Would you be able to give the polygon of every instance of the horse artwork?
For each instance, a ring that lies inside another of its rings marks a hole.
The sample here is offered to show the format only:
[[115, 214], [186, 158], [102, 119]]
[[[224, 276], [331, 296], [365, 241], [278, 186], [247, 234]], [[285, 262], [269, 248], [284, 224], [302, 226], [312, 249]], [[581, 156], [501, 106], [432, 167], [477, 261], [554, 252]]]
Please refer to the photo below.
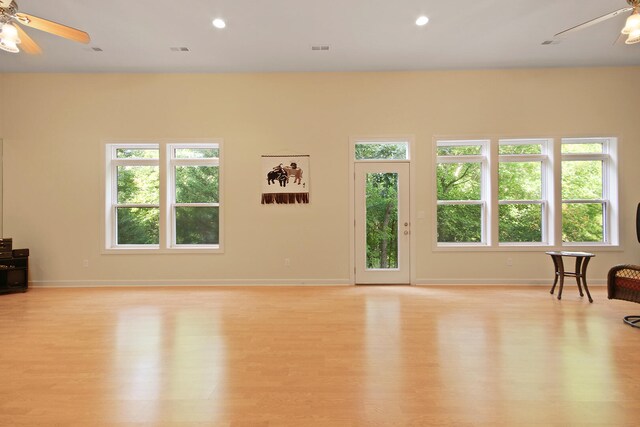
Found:
[[262, 170], [266, 178], [263, 182], [262, 189], [263, 187], [261, 204], [292, 204], [296, 203], [309, 204], [309, 155], [291, 155], [287, 156], [275, 155], [264, 155], [262, 158]]

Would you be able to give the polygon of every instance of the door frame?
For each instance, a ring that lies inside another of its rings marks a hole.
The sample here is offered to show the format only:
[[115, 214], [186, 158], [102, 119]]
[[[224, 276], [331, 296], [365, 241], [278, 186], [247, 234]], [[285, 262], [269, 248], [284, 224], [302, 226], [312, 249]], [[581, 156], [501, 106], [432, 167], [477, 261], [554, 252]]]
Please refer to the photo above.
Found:
[[[416, 174], [415, 167], [413, 167], [415, 156], [415, 137], [412, 135], [395, 135], [359, 136], [352, 136], [349, 140], [349, 219], [348, 227], [350, 243], [349, 282], [352, 286], [356, 284], [355, 269], [356, 271], [355, 256], [355, 235], [356, 231], [355, 210], [355, 164], [360, 162], [367, 163], [407, 163], [409, 166], [409, 184], [410, 236], [409, 248], [410, 278], [410, 285], [415, 285], [416, 281], [416, 225], [417, 227], [416, 216], [415, 190]], [[357, 143], [364, 143], [367, 142], [373, 143], [378, 142], [404, 142], [408, 143], [409, 151], [407, 160], [355, 160], [355, 147]]]

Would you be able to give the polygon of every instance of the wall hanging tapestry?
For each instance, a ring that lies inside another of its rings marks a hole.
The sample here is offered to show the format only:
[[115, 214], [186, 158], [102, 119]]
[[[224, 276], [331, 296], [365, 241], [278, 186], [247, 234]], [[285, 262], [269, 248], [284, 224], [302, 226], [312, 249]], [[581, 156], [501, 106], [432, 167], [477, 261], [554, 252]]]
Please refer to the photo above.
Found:
[[309, 203], [309, 171], [310, 155], [262, 155], [262, 162], [263, 179], [261, 204], [271, 204], [275, 203], [280, 204]]

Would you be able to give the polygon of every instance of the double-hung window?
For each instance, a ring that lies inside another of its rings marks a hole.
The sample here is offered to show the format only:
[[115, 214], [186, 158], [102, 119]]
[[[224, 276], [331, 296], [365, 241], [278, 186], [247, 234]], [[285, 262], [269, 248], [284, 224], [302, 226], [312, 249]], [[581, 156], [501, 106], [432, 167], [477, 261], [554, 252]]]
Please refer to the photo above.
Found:
[[486, 193], [488, 141], [479, 140], [477, 141], [437, 141], [436, 175], [437, 189], [437, 241], [441, 244], [486, 244], [486, 224], [487, 212]]
[[546, 246], [556, 248], [619, 245], [619, 216], [617, 142], [615, 137], [495, 138], [488, 139], [450, 140], [435, 140], [436, 246], [441, 247], [477, 247], [510, 250], [520, 247]]
[[170, 161], [169, 181], [171, 189], [171, 242], [173, 246], [219, 245], [219, 149], [210, 145], [194, 145], [188, 146], [173, 144], [169, 145]]
[[561, 145], [562, 159], [562, 242], [567, 243], [616, 243], [614, 228], [618, 225], [612, 218], [612, 195], [616, 194], [615, 190], [617, 185], [613, 160], [615, 152], [615, 140], [611, 138], [564, 138]]
[[105, 249], [109, 250], [137, 249], [165, 251], [191, 249], [206, 249], [216, 251], [221, 250], [221, 229], [220, 142], [210, 142], [185, 143], [159, 141], [146, 143], [106, 143]]
[[500, 140], [498, 150], [499, 157], [498, 180], [498, 230], [500, 243], [544, 243], [546, 239], [547, 219], [546, 221], [547, 203], [546, 175], [548, 167], [547, 154], [548, 140]]
[[160, 202], [159, 146], [156, 144], [132, 145], [114, 145], [110, 147], [110, 192], [111, 242], [113, 246], [126, 247], [158, 247], [159, 241]]

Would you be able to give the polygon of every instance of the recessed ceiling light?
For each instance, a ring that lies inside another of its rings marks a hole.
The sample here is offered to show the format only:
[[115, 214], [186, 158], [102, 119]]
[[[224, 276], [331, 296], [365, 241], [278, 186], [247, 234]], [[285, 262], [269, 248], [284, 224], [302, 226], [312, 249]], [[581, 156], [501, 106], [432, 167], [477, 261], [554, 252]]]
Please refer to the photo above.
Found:
[[226, 27], [226, 24], [224, 20], [220, 18], [217, 18], [212, 21], [213, 26], [219, 29], [222, 29]]
[[416, 25], [420, 26], [424, 26], [425, 25], [429, 22], [429, 18], [428, 17], [423, 15], [423, 16], [418, 17], [416, 21]]

